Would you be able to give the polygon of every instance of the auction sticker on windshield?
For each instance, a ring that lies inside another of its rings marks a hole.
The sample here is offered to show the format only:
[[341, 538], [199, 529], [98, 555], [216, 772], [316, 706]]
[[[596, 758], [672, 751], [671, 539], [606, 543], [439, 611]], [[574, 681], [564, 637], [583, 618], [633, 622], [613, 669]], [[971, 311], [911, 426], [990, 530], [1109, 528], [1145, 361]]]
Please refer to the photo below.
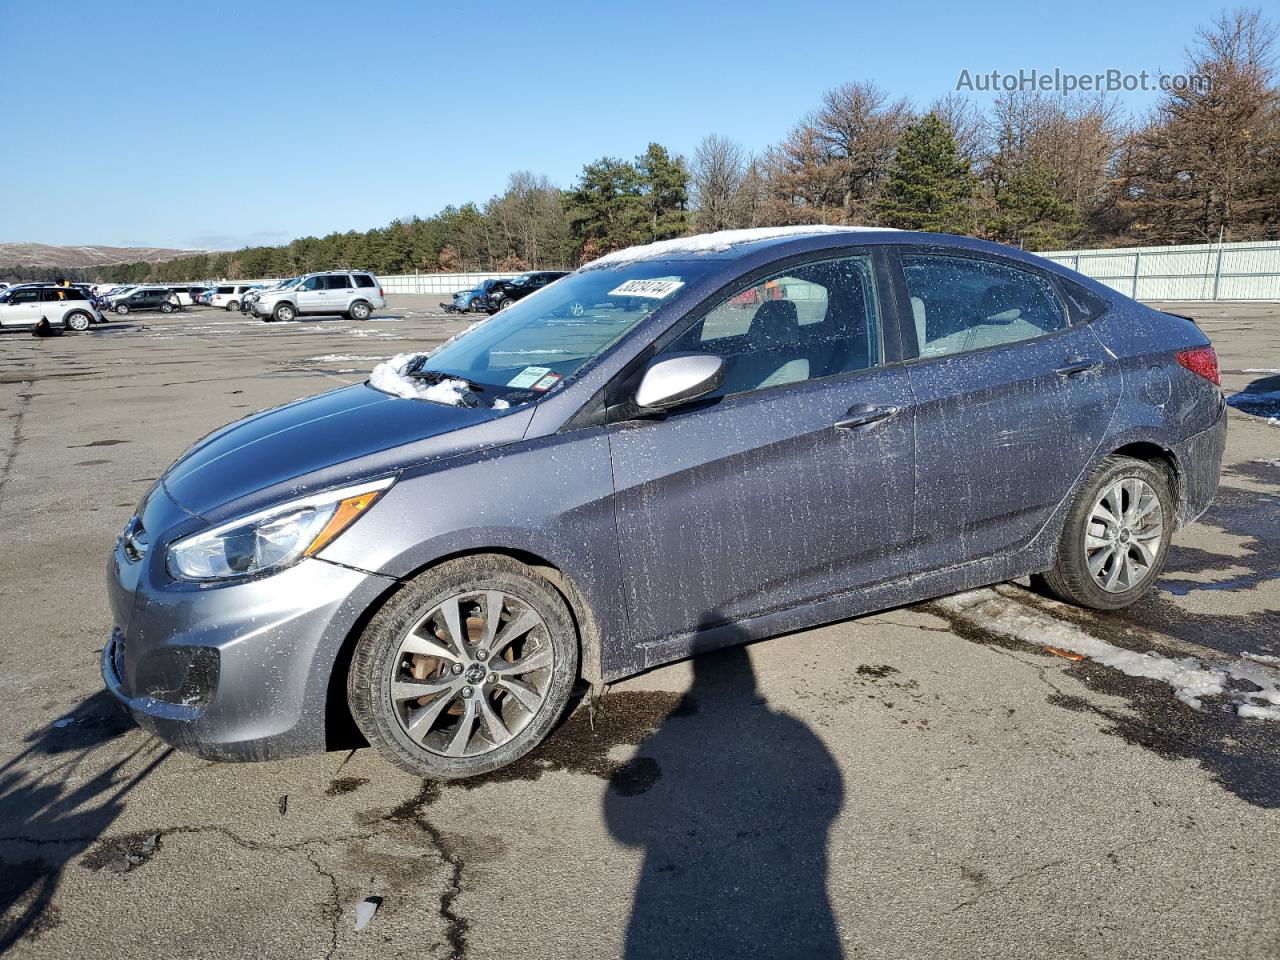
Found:
[[538, 366], [527, 366], [506, 384], [514, 388], [529, 388], [552, 372], [549, 368]]
[[626, 296], [662, 299], [670, 295], [684, 285], [684, 281], [664, 278], [629, 280], [610, 292], [608, 296]]
[[561, 378], [559, 374], [553, 373], [548, 373], [532, 385], [531, 390], [543, 392], [551, 389]]

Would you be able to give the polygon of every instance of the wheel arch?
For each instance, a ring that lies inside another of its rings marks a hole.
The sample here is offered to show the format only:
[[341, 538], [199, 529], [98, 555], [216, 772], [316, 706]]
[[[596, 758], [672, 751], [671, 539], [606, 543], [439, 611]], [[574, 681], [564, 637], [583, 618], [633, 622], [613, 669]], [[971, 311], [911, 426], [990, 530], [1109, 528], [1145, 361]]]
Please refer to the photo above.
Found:
[[343, 640], [331, 668], [328, 680], [325, 710], [325, 741], [327, 750], [355, 748], [363, 742], [347, 702], [347, 676], [356, 645], [371, 619], [412, 580], [427, 571], [447, 562], [461, 558], [491, 555], [506, 557], [524, 564], [550, 584], [564, 599], [573, 619], [579, 646], [579, 677], [594, 685], [602, 682], [601, 655], [601, 633], [598, 620], [585, 595], [574, 579], [549, 560], [529, 551], [505, 547], [486, 547], [459, 550], [433, 558], [399, 578], [362, 611]]
[[1175, 527], [1180, 525], [1185, 512], [1187, 503], [1186, 480], [1175, 453], [1168, 448], [1149, 440], [1138, 440], [1126, 443], [1111, 451], [1111, 456], [1125, 456], [1148, 463], [1160, 469], [1168, 478], [1171, 492], [1175, 501]]

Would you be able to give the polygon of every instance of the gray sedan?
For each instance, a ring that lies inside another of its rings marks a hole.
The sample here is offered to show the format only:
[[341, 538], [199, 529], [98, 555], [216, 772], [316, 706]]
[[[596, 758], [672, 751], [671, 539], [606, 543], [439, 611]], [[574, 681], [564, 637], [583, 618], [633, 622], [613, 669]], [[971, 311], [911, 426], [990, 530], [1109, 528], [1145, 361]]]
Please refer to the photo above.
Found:
[[104, 680], [144, 727], [182, 748], [210, 758], [261, 759], [325, 750], [351, 721], [389, 760], [422, 777], [461, 777], [491, 771], [534, 749], [561, 716], [576, 682], [598, 692], [606, 682], [694, 653], [1028, 574], [1066, 601], [1104, 610], [1130, 605], [1152, 587], [1175, 528], [1198, 518], [1215, 494], [1227, 428], [1214, 351], [1194, 322], [1143, 306], [1067, 269], [1010, 248], [960, 237], [840, 228], [794, 228], [689, 237], [614, 253], [537, 292], [427, 356], [402, 356], [377, 368], [369, 381], [248, 417], [200, 440], [152, 486], [108, 562], [113, 629], [103, 657]]

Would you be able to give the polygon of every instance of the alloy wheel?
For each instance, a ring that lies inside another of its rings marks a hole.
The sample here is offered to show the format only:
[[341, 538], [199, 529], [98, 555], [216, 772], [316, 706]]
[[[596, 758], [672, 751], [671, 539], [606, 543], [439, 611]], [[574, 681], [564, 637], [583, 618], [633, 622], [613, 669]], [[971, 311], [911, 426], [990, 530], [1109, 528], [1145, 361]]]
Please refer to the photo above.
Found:
[[527, 602], [500, 589], [456, 594], [420, 618], [401, 640], [389, 673], [390, 699], [399, 724], [409, 738], [433, 754], [453, 758], [476, 757], [510, 742], [533, 720], [550, 693], [554, 656], [548, 628], [542, 616]]
[[1116, 480], [1103, 489], [1089, 513], [1085, 536], [1085, 552], [1089, 572], [1097, 584], [1109, 593], [1122, 593], [1139, 585], [1149, 576], [1159, 554], [1164, 531], [1162, 505], [1154, 489], [1144, 480], [1134, 477], [1125, 477]]

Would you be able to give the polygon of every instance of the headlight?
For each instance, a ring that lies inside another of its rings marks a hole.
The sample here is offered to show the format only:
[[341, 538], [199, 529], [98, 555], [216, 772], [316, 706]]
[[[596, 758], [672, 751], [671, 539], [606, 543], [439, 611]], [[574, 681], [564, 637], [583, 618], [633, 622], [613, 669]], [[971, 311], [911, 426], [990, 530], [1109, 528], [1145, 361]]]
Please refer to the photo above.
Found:
[[242, 577], [281, 569], [322, 549], [362, 515], [395, 480], [390, 478], [301, 498], [218, 526], [175, 542], [168, 549], [167, 566], [171, 575], [180, 580], [205, 581]]

